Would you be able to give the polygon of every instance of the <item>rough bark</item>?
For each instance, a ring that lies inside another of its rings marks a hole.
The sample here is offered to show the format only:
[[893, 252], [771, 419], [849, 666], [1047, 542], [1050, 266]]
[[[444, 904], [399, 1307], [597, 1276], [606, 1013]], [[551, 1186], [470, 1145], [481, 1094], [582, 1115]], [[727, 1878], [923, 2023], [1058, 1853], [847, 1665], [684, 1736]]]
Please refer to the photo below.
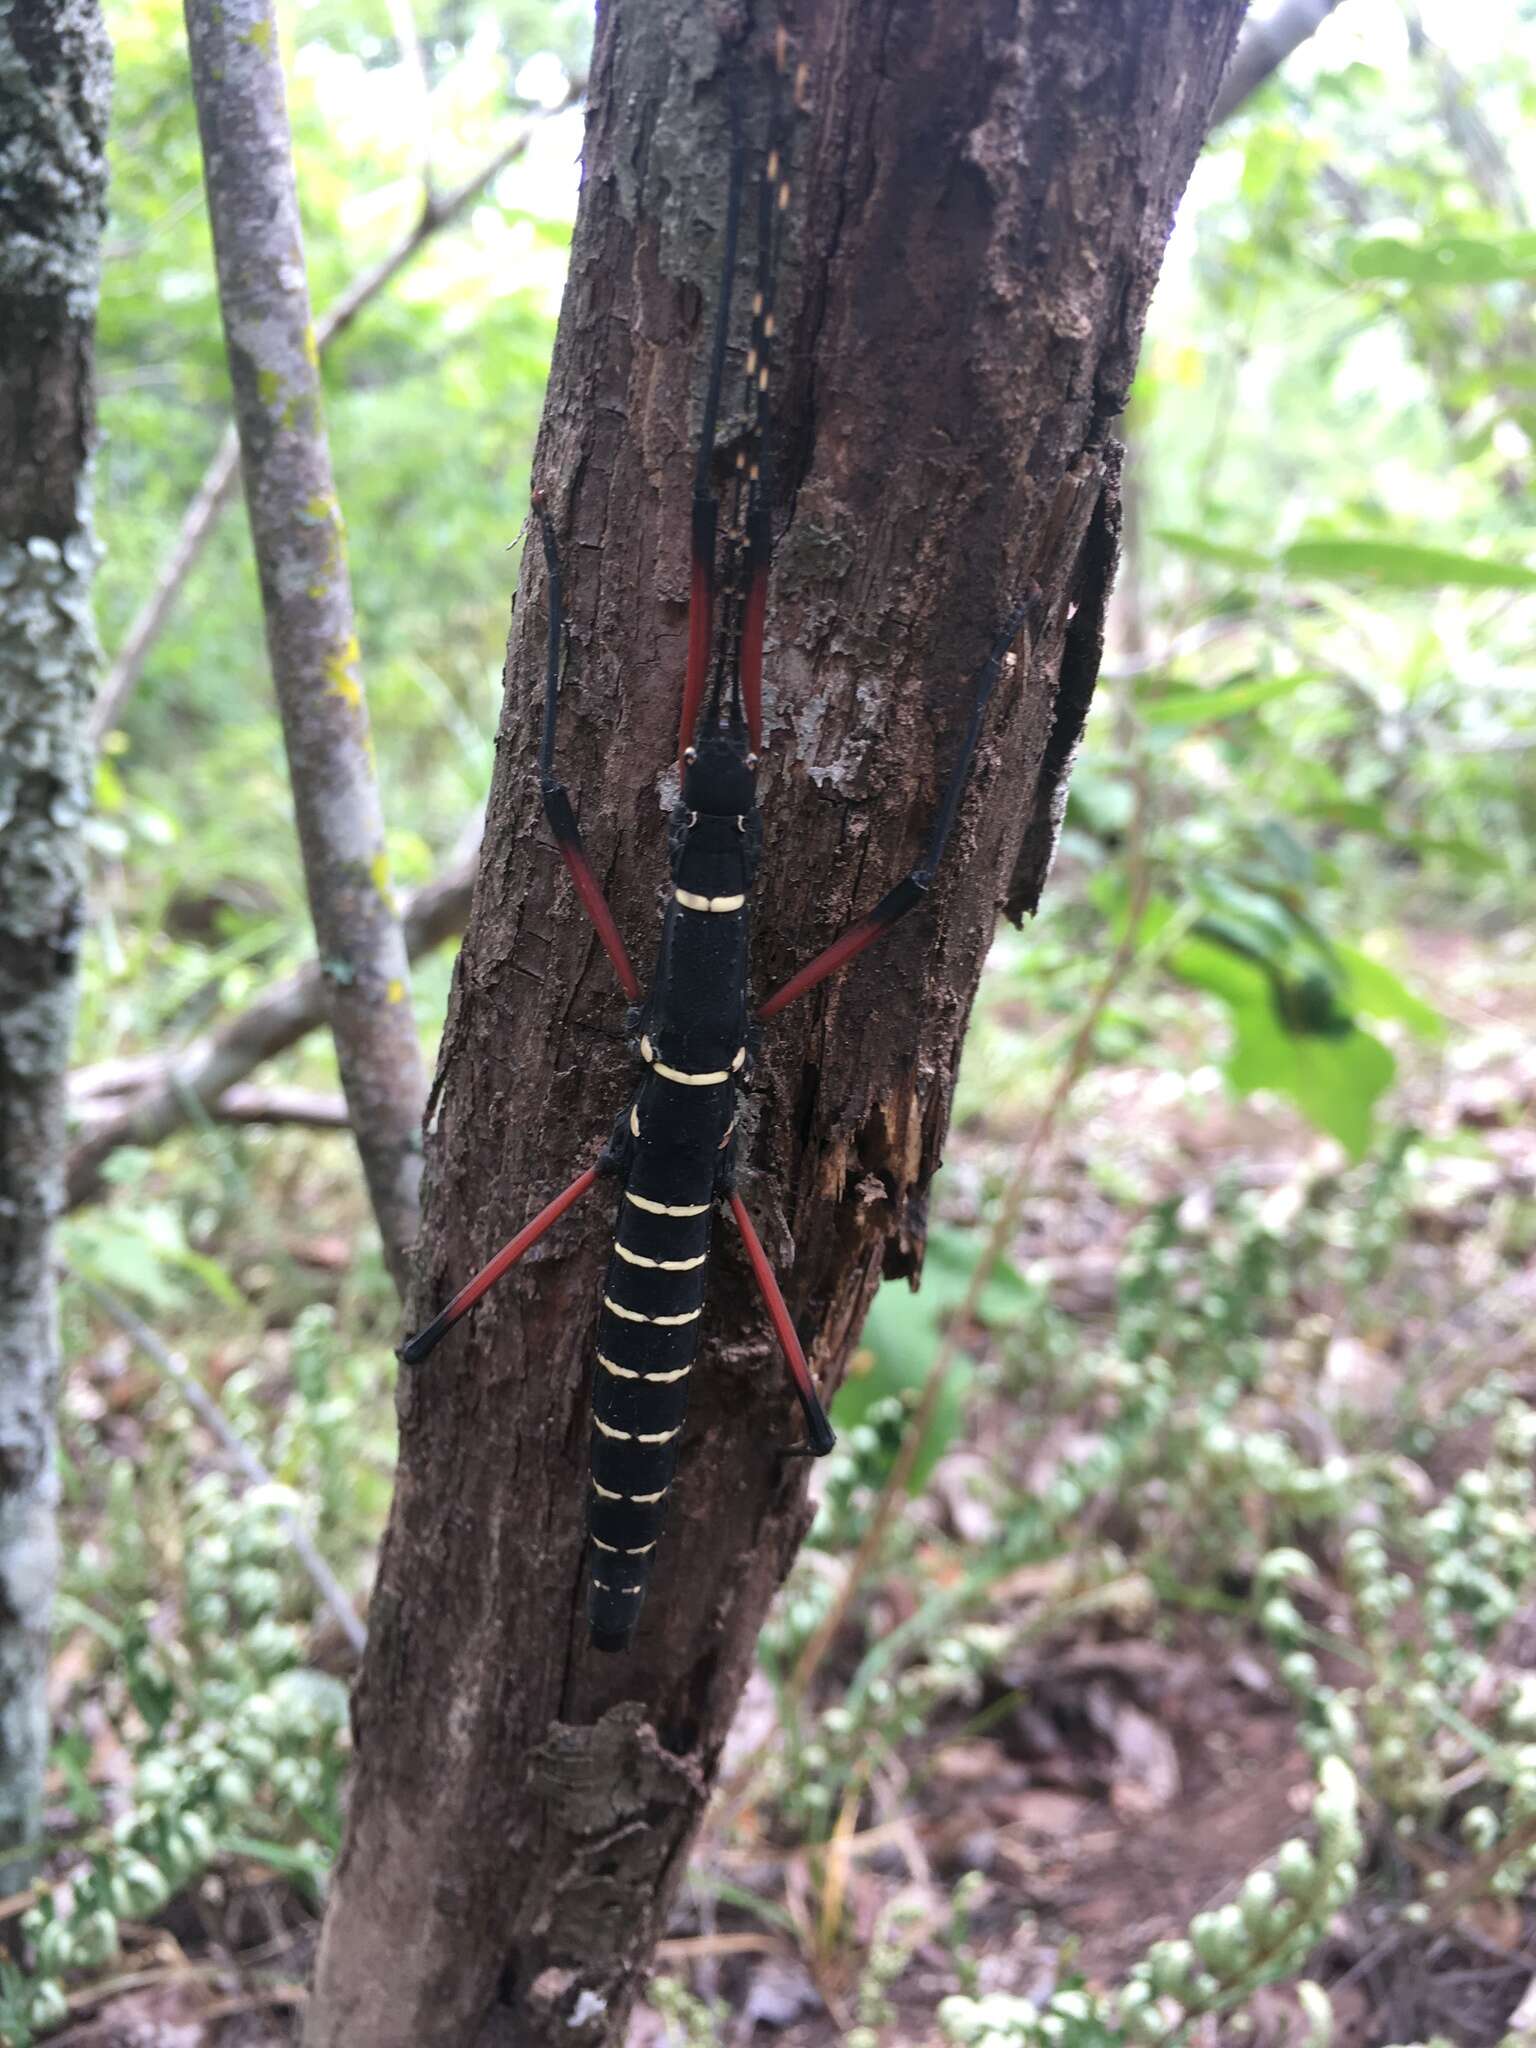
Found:
[[386, 1259], [403, 1286], [419, 1220], [420, 1114], [426, 1080], [412, 1011], [406, 942], [390, 882], [338, 501], [323, 418], [317, 341], [311, 318], [273, 0], [187, 0], [185, 15], [243, 477], [307, 889], [343, 1087]]
[[26, 1882], [30, 1858], [10, 1853], [37, 1840], [48, 1731], [45, 1678], [56, 1552], [55, 1397], [59, 1365], [50, 1230], [62, 1200], [65, 1068], [71, 1039], [82, 906], [84, 823], [91, 784], [86, 724], [97, 655], [89, 598], [97, 556], [87, 488], [93, 430], [92, 349], [104, 208], [111, 55], [96, 0], [16, 0], [0, 17], [0, 1893]]
[[[769, 754], [761, 777], [768, 838], [756, 928], [756, 983], [770, 989], [911, 864], [956, 736], [966, 680], [1018, 592], [1038, 583], [1046, 619], [1001, 693], [951, 859], [926, 911], [770, 1029], [743, 1183], [825, 1383], [835, 1386], [877, 1279], [917, 1268], [964, 1024], [1001, 901], [1033, 901], [1049, 863], [1058, 800], [1086, 705], [1113, 535], [1113, 442], [1162, 248], [1231, 47], [1241, 0], [1052, 0], [956, 8], [922, 0], [827, 0], [781, 10], [810, 68], [814, 109], [795, 124], [790, 248], [780, 296], [781, 535], [768, 622]], [[722, 1231], [682, 1468], [636, 1649], [606, 1660], [584, 1645], [580, 1603], [589, 1342], [611, 1215], [602, 1201], [576, 1213], [399, 1395], [402, 1455], [356, 1708], [358, 1768], [306, 2037], [311, 2048], [589, 2045], [617, 2040], [704, 1804], [762, 1618], [805, 1525], [805, 1469], [774, 1454], [794, 1432], [784, 1377], [738, 1250]], [[564, 545], [572, 624], [561, 745], [598, 871], [640, 956], [654, 934], [686, 622], [690, 473], [718, 256], [733, 69], [762, 133], [766, 18], [734, 52], [721, 43], [722, 12], [663, 0], [599, 13], [582, 200], [537, 463]], [[429, 1112], [430, 1203], [414, 1306], [423, 1314], [596, 1154], [629, 1082], [620, 999], [541, 824], [532, 764], [545, 592], [528, 549], [481, 873]]]

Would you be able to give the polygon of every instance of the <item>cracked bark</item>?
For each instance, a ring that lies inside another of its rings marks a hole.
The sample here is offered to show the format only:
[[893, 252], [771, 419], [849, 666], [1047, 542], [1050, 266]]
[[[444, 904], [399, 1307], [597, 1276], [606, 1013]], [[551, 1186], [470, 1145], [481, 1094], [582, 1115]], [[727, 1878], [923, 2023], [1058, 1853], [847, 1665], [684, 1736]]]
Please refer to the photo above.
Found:
[[306, 885], [343, 1088], [387, 1263], [403, 1288], [419, 1220], [419, 1116], [426, 1082], [411, 1004], [407, 947], [389, 876], [344, 545], [344, 525], [330, 464], [272, 0], [186, 0], [185, 17], [234, 408], [270, 660], [280, 711]]
[[[1091, 689], [1114, 537], [1114, 442], [1151, 286], [1242, 13], [1240, 0], [1051, 0], [950, 9], [919, 0], [830, 0], [781, 11], [810, 67], [815, 108], [795, 124], [791, 231], [780, 295], [781, 536], [768, 620], [767, 848], [755, 926], [756, 986], [770, 989], [911, 864], [953, 744], [966, 680], [1017, 593], [1038, 582], [1047, 620], [1000, 695], [952, 854], [929, 907], [841, 978], [773, 1023], [762, 1059], [743, 1184], [825, 1381], [835, 1386], [880, 1273], [916, 1271], [964, 1026], [1000, 903], [1035, 901], [1050, 861], [1057, 807]], [[586, 1649], [580, 1620], [587, 1390], [593, 1313], [611, 1219], [597, 1203], [570, 1217], [400, 1395], [401, 1462], [356, 1706], [358, 1768], [305, 2037], [312, 2048], [595, 2045], [619, 2039], [706, 1798], [763, 1615], [805, 1526], [805, 1472], [772, 1454], [793, 1431], [783, 1375], [737, 1247], [722, 1233], [682, 1468], [636, 1649], [607, 1659]], [[655, 930], [673, 728], [684, 659], [691, 470], [723, 212], [731, 67], [742, 77], [751, 132], [763, 132], [766, 67], [723, 48], [712, 11], [664, 0], [599, 13], [581, 205], [536, 470], [562, 535], [572, 630], [560, 744], [599, 874], [641, 958]], [[535, 550], [527, 550], [479, 885], [430, 1102], [428, 1217], [413, 1307], [423, 1315], [595, 1154], [629, 1083], [620, 1000], [540, 822], [533, 763], [545, 598]]]
[[65, 1071], [73, 1024], [91, 758], [85, 728], [97, 656], [90, 601], [96, 555], [87, 485], [93, 432], [92, 349], [104, 208], [111, 55], [96, 0], [16, 0], [0, 17], [0, 1893], [25, 1884], [34, 1858], [17, 1850], [38, 1840], [48, 1733], [45, 1685], [56, 1554], [55, 1399], [59, 1366], [50, 1228], [62, 1201]]

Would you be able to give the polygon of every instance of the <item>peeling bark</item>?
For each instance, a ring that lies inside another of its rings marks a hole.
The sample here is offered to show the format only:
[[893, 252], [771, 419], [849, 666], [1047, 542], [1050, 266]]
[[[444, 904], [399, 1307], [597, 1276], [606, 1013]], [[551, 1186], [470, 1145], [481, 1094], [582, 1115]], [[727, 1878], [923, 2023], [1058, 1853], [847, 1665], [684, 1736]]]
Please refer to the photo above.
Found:
[[90, 593], [97, 557], [87, 488], [93, 431], [91, 367], [105, 190], [111, 55], [96, 0], [16, 0], [0, 17], [0, 1893], [26, 1883], [33, 1858], [12, 1853], [38, 1840], [48, 1734], [45, 1683], [56, 1557], [55, 1399], [59, 1366], [50, 1227], [62, 1203], [65, 1069], [72, 1034], [83, 889], [82, 826], [89, 806], [91, 757], [85, 729], [97, 659]]
[[[829, 0], [785, 7], [815, 98], [791, 144], [792, 226], [780, 296], [780, 540], [768, 622], [767, 846], [756, 927], [756, 986], [771, 989], [912, 864], [957, 736], [968, 678], [1019, 592], [1038, 584], [1046, 618], [998, 697], [952, 853], [927, 910], [770, 1028], [743, 1184], [825, 1384], [836, 1385], [880, 1272], [917, 1270], [965, 1022], [1001, 902], [1036, 900], [1054, 849], [1054, 816], [1090, 691], [1114, 538], [1114, 439], [1162, 249], [1242, 13], [1240, 0], [1050, 0], [948, 8], [923, 0]], [[793, 1431], [784, 1376], [738, 1249], [722, 1232], [682, 1466], [637, 1647], [619, 1658], [589, 1652], [580, 1622], [587, 1395], [593, 1316], [611, 1218], [596, 1204], [564, 1223], [400, 1395], [401, 1461], [356, 1708], [358, 1771], [306, 2035], [310, 2048], [593, 2047], [619, 2039], [704, 1803], [765, 1610], [806, 1525], [804, 1467], [773, 1455]], [[597, 869], [642, 959], [655, 926], [686, 624], [691, 467], [718, 260], [733, 72], [754, 134], [766, 121], [762, 17], [742, 50], [721, 45], [723, 12], [659, 0], [600, 12], [579, 219], [537, 464], [564, 545], [571, 637], [560, 743]], [[424, 1315], [595, 1154], [629, 1083], [620, 1000], [541, 823], [533, 763], [545, 596], [535, 549], [526, 552], [481, 874], [431, 1101], [429, 1211], [414, 1307]]]
[[242, 469], [306, 882], [342, 1083], [387, 1262], [403, 1287], [419, 1219], [420, 1113], [426, 1081], [411, 1004], [407, 948], [388, 868], [339, 505], [324, 426], [317, 340], [311, 317], [273, 0], [185, 0], [187, 31]]

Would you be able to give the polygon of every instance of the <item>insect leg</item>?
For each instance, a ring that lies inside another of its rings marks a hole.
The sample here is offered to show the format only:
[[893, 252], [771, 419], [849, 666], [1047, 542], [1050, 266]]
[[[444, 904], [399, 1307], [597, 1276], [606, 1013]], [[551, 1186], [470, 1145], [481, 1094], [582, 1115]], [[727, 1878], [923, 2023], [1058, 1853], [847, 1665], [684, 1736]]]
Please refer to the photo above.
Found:
[[688, 656], [679, 727], [679, 759], [691, 745], [708, 677], [712, 640], [718, 506], [711, 475], [728, 340], [730, 304], [736, 264], [744, 174], [745, 152], [739, 103], [732, 99], [733, 142], [729, 171], [721, 283], [694, 483], [691, 532], [692, 569], [690, 599]]
[[936, 816], [923, 860], [882, 897], [870, 910], [766, 999], [756, 1013], [759, 1020], [771, 1017], [833, 975], [923, 901], [931, 885], [950, 836], [979, 740], [987, 706], [1003, 667], [1004, 660], [1025, 619], [1041, 600], [1034, 589], [1016, 605], [973, 680], [967, 725]]
[[[742, 704], [754, 753], [762, 750], [762, 665], [768, 577], [771, 559], [773, 503], [769, 396], [770, 366], [775, 328], [774, 292], [789, 186], [785, 173], [783, 119], [776, 108], [759, 189], [758, 216], [758, 278], [754, 296], [751, 346], [747, 361], [749, 396], [755, 415], [755, 454], [751, 462], [745, 517], [744, 601], [741, 624], [739, 667]], [[778, 55], [781, 75], [787, 58], [782, 46]]]
[[751, 1266], [782, 1349], [796, 1396], [805, 1416], [809, 1440], [807, 1448], [812, 1456], [824, 1456], [833, 1449], [836, 1439], [810, 1375], [809, 1366], [778, 1282], [740, 1194], [733, 1191], [729, 1196], [729, 1205], [741, 1233]]
[[465, 1284], [436, 1318], [400, 1347], [399, 1356], [408, 1365], [420, 1364], [446, 1334], [515, 1263], [532, 1247], [559, 1218], [593, 1187], [603, 1170], [601, 1162], [588, 1169], [527, 1224], [475, 1277]]
[[539, 762], [540, 789], [543, 806], [558, 847], [585, 910], [613, 966], [622, 989], [631, 1002], [639, 1002], [642, 991], [611, 910], [592, 871], [567, 790], [554, 773], [554, 759], [564, 618], [558, 555], [552, 523], [542, 491], [533, 492], [533, 508], [540, 527], [547, 573], [549, 622], [544, 709]]

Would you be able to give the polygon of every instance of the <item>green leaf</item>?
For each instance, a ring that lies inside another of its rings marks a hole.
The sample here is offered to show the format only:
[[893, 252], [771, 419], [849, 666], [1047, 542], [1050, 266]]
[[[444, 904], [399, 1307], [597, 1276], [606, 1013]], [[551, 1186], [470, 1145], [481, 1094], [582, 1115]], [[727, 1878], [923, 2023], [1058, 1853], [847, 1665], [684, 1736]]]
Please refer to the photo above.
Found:
[[1253, 711], [1264, 704], [1284, 698], [1315, 677], [1305, 672], [1289, 677], [1257, 677], [1241, 679], [1207, 689], [1178, 688], [1137, 707], [1147, 723], [1159, 726], [1186, 726], [1207, 725]]
[[1353, 1026], [1336, 1035], [1296, 1034], [1287, 1031], [1268, 997], [1263, 1002], [1233, 1005], [1234, 1044], [1227, 1068], [1230, 1083], [1240, 1094], [1265, 1089], [1287, 1096], [1315, 1126], [1335, 1137], [1355, 1160], [1365, 1155], [1374, 1132], [1374, 1106], [1393, 1078], [1397, 1067], [1390, 1050], [1373, 1036]]
[[[1264, 1089], [1289, 1098], [1315, 1126], [1333, 1136], [1357, 1159], [1368, 1148], [1374, 1128], [1374, 1106], [1396, 1071], [1391, 1050], [1352, 1021], [1345, 1006], [1352, 1002], [1368, 1014], [1397, 1016], [1428, 1035], [1441, 1021], [1389, 972], [1350, 948], [1332, 945], [1327, 957], [1341, 978], [1337, 983], [1314, 965], [1306, 975], [1284, 975], [1252, 925], [1242, 920], [1233, 943], [1224, 938], [1225, 916], [1207, 917], [1170, 949], [1165, 965], [1177, 979], [1216, 996], [1229, 1010], [1234, 1040], [1227, 1064], [1228, 1082], [1238, 1094]], [[1154, 940], [1175, 914], [1168, 899], [1154, 899], [1143, 915], [1143, 940]]]
[[1446, 1024], [1439, 1012], [1409, 989], [1393, 972], [1353, 947], [1336, 943], [1333, 949], [1335, 960], [1348, 971], [1344, 994], [1353, 1008], [1373, 1017], [1397, 1019], [1422, 1038], [1435, 1043], [1446, 1036]]
[[1260, 552], [1213, 540], [1202, 534], [1180, 529], [1155, 528], [1155, 537], [1174, 550], [1193, 558], [1254, 574], [1262, 573], [1274, 567], [1271, 559]]
[[1110, 772], [1090, 757], [1082, 760], [1074, 770], [1068, 799], [1067, 822], [1100, 839], [1111, 839], [1125, 831], [1134, 812], [1135, 798], [1131, 783], [1122, 775]]
[[[921, 1289], [915, 1295], [904, 1280], [889, 1281], [878, 1290], [864, 1326], [853, 1370], [834, 1400], [831, 1419], [840, 1430], [853, 1428], [876, 1402], [892, 1397], [917, 1397], [926, 1385], [946, 1321], [957, 1312], [969, 1291], [981, 1247], [981, 1233], [938, 1226], [932, 1231], [925, 1254]], [[963, 1359], [957, 1359], [949, 1372], [913, 1469], [911, 1492], [920, 1492], [937, 1460], [961, 1429], [973, 1368]], [[1038, 1306], [1039, 1292], [1008, 1260], [999, 1261], [983, 1289], [978, 1303], [979, 1321], [1005, 1325]]]
[[1536, 276], [1536, 235], [1521, 233], [1498, 238], [1443, 237], [1417, 243], [1393, 236], [1371, 237], [1354, 245], [1345, 258], [1349, 270], [1357, 279], [1406, 282], [1416, 285], [1479, 285]]
[[[868, 1315], [850, 1374], [836, 1395], [830, 1412], [833, 1425], [841, 1434], [855, 1427], [876, 1403], [892, 1397], [917, 1397], [925, 1385], [939, 1341], [938, 1319], [923, 1309], [921, 1297], [913, 1294], [905, 1281], [888, 1281], [878, 1290]], [[919, 1494], [939, 1457], [960, 1432], [973, 1369], [961, 1358], [950, 1368], [914, 1465], [909, 1490]]]
[[1284, 566], [1292, 575], [1342, 581], [1365, 581], [1392, 588], [1417, 589], [1450, 586], [1487, 589], [1536, 590], [1536, 571], [1522, 564], [1466, 555], [1451, 550], [1367, 537], [1336, 536], [1307, 539], [1292, 543], [1283, 553]]
[[[930, 1232], [924, 1257], [921, 1287], [918, 1298], [938, 1326], [960, 1307], [971, 1283], [980, 1249], [980, 1232], [936, 1224]], [[978, 1320], [988, 1326], [1001, 1326], [1039, 1306], [1039, 1290], [1007, 1259], [997, 1261], [978, 1302]]]
[[1343, 829], [1364, 832], [1394, 840], [1399, 837], [1390, 826], [1384, 805], [1377, 801], [1362, 801], [1343, 798], [1329, 798], [1300, 806], [1300, 815]]
[[1442, 859], [1465, 874], [1479, 875], [1503, 872], [1507, 866], [1507, 859], [1501, 852], [1459, 835], [1401, 833], [1392, 835], [1400, 846], [1422, 857]]

